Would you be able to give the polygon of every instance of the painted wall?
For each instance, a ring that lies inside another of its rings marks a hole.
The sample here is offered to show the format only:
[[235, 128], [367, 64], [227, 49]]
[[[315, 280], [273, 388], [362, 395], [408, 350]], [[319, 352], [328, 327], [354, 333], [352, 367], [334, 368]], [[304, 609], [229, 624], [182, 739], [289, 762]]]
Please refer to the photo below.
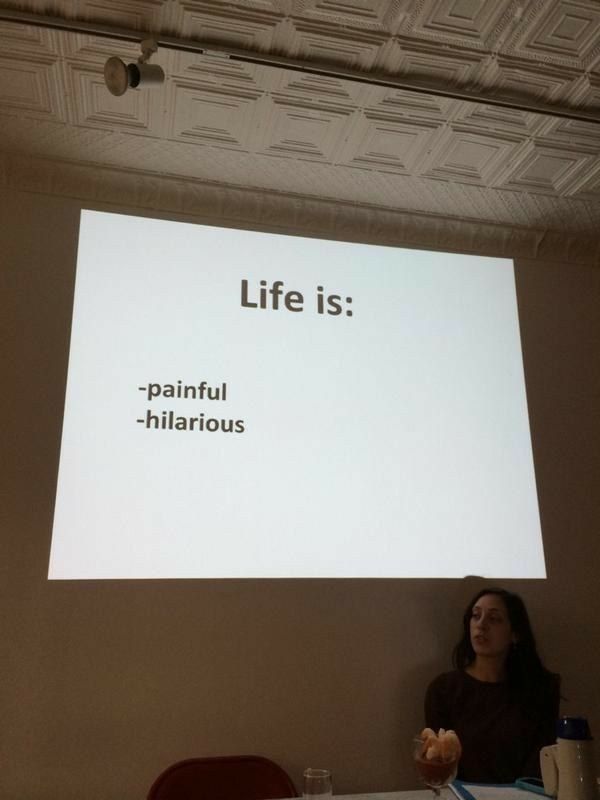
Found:
[[[4, 798], [130, 800], [143, 797], [159, 771], [175, 760], [196, 755], [258, 752], [280, 762], [298, 784], [305, 765], [332, 768], [337, 794], [416, 787], [409, 756], [411, 735], [422, 726], [422, 696], [429, 679], [450, 666], [450, 650], [457, 637], [464, 604], [481, 583], [476, 577], [458, 581], [298, 581], [47, 582], [46, 578], [66, 376], [79, 206], [75, 200], [5, 191], [0, 201], [1, 365], [0, 417], [2, 421], [0, 573], [1, 646], [0, 673], [0, 795]], [[598, 590], [600, 550], [600, 268], [520, 260], [516, 270], [529, 403], [549, 580], [511, 582], [527, 601], [546, 664], [563, 674], [564, 712], [585, 713], [600, 738], [600, 638]]]

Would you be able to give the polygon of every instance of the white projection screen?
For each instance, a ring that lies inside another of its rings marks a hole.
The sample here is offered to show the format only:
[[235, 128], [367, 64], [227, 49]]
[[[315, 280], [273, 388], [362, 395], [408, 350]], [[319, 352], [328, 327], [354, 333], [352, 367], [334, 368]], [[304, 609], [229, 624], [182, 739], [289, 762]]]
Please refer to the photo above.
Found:
[[545, 571], [521, 352], [513, 263], [508, 260], [347, 243], [84, 211], [81, 220], [67, 387], [49, 572], [50, 579], [402, 577], [460, 577], [470, 574], [500, 578], [541, 578]]

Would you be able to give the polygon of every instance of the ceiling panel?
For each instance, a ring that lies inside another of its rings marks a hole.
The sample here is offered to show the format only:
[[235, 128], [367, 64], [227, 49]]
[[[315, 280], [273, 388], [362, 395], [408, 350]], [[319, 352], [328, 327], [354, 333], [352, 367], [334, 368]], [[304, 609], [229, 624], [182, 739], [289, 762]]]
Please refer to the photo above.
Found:
[[[1, 8], [132, 29], [204, 43], [214, 51], [201, 55], [162, 47], [152, 60], [165, 68], [167, 81], [156, 90], [128, 90], [121, 98], [110, 95], [103, 82], [103, 64], [110, 55], [136, 62], [139, 44], [0, 20], [0, 153], [15, 160], [36, 157], [50, 163], [128, 171], [151, 179], [172, 178], [399, 212], [448, 217], [458, 221], [490, 223], [597, 237], [600, 221], [600, 125], [489, 104], [493, 97], [510, 104], [551, 103], [600, 116], [600, 6], [591, 0], [501, 0], [484, 4], [475, 0], [250, 0], [233, 3], [186, 0], [58, 0], [48, 3], [5, 0]], [[420, 81], [425, 91], [419, 92], [233, 60], [213, 49], [229, 47], [353, 71], [365, 79], [372, 75]], [[444, 92], [479, 93], [479, 102], [444, 96]]]

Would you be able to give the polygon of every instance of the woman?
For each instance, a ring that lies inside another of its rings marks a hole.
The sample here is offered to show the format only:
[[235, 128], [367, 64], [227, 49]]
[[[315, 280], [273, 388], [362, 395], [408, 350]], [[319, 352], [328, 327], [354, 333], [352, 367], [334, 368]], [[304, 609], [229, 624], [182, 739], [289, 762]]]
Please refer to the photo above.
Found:
[[519, 596], [503, 589], [487, 588], [478, 593], [466, 609], [463, 619], [463, 635], [453, 652], [454, 671], [440, 675], [428, 687], [425, 702], [426, 725], [437, 731], [440, 727], [456, 730], [463, 747], [458, 776], [461, 780], [488, 783], [510, 783], [520, 777], [539, 776], [539, 748], [555, 741], [555, 728], [559, 710], [560, 678], [546, 670], [539, 657], [525, 605]]

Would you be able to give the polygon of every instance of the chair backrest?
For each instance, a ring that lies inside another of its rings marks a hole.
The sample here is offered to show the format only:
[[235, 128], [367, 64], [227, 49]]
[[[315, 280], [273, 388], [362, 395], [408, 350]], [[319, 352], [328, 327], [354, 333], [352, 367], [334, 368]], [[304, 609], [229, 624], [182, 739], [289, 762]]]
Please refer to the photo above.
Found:
[[277, 798], [298, 797], [297, 792], [293, 783], [285, 771], [275, 763], [265, 757], [251, 756], [228, 756], [187, 759], [176, 763], [164, 770], [154, 782], [148, 794], [148, 800], [273, 800]]

